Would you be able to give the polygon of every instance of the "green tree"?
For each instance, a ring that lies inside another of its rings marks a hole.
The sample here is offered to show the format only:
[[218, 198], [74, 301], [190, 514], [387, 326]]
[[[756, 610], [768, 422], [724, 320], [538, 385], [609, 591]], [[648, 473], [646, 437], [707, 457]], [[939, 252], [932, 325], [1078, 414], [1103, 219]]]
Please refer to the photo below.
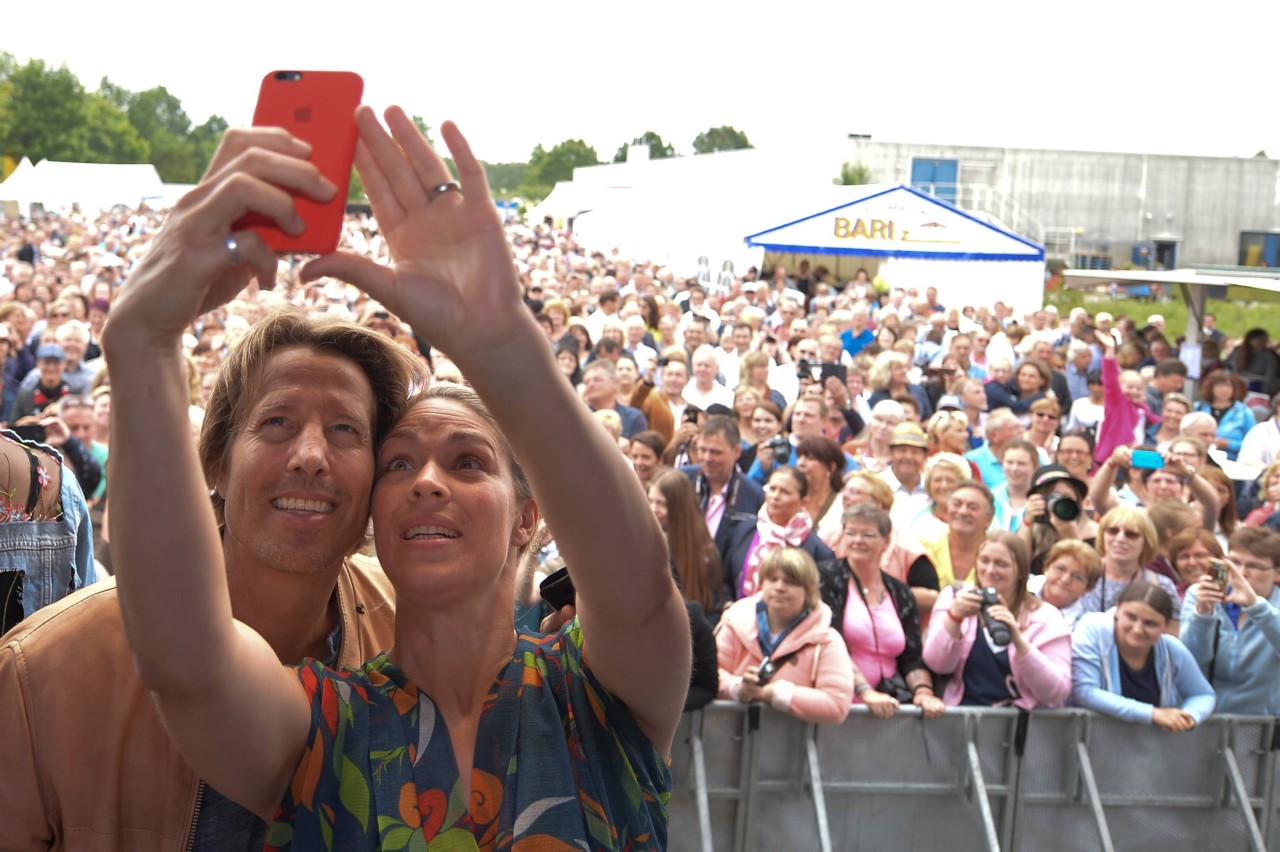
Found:
[[195, 147], [195, 172], [199, 175], [203, 175], [206, 170], [219, 143], [228, 128], [228, 122], [220, 116], [215, 115], [209, 117], [204, 123], [194, 128], [190, 135]]
[[518, 194], [518, 190], [524, 182], [528, 167], [527, 163], [486, 163], [484, 165], [491, 190], [496, 198], [506, 199]]
[[546, 196], [557, 182], [571, 180], [574, 168], [599, 164], [597, 152], [579, 138], [561, 142], [549, 150], [539, 144], [532, 152], [521, 193], [529, 198], [541, 198]]
[[631, 143], [621, 145], [613, 160], [614, 163], [626, 162], [628, 145], [648, 145], [650, 153], [650, 159], [656, 159], [669, 158], [675, 155], [674, 146], [664, 142], [661, 136], [652, 131], [647, 131], [639, 137], [633, 139]]
[[79, 81], [65, 65], [55, 69], [48, 68], [43, 61], [34, 59], [20, 67], [10, 67], [5, 83], [8, 91], [3, 103], [3, 115], [0, 119], [0, 151], [16, 158], [27, 156], [34, 162], [43, 159], [79, 161], [87, 155], [89, 135], [85, 120], [87, 95]]
[[744, 149], [753, 147], [745, 133], [731, 126], [723, 126], [711, 128], [697, 136], [693, 141], [693, 148], [696, 153], [707, 153], [711, 152]]
[[98, 94], [87, 94], [84, 116], [87, 133], [85, 161], [95, 163], [149, 163], [150, 147], [130, 123], [126, 114], [120, 107]]
[[195, 183], [201, 175], [199, 152], [192, 135], [192, 125], [178, 98], [161, 86], [129, 95], [126, 110], [130, 123], [149, 144], [151, 151], [151, 161], [164, 181], [171, 183]]
[[839, 185], [864, 185], [872, 182], [871, 169], [861, 161], [854, 163], [846, 162], [842, 164], [840, 176], [832, 179], [833, 183]]

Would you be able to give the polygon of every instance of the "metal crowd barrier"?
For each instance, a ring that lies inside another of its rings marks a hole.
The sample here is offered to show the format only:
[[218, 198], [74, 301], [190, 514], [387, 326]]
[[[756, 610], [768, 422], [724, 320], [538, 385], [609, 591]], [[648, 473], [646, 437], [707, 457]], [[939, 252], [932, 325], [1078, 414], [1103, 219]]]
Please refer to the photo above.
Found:
[[814, 726], [764, 707], [718, 702], [685, 715], [673, 746], [669, 849], [711, 852], [762, 850], [954, 849], [1029, 850], [1280, 850], [1280, 791], [1276, 782], [1280, 729], [1273, 717], [1215, 716], [1189, 733], [1172, 734], [1155, 727], [1126, 723], [1077, 709], [1024, 712], [1006, 709], [950, 708], [940, 719], [924, 720], [916, 707], [904, 708], [890, 720], [873, 719], [864, 707], [855, 707], [841, 726]]

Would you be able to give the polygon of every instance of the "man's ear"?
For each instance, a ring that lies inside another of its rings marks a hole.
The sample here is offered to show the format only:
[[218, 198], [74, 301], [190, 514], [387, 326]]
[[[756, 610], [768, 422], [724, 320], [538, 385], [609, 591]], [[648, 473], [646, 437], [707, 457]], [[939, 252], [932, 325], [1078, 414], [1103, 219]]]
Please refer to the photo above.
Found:
[[516, 524], [512, 533], [511, 544], [517, 547], [523, 547], [531, 541], [537, 529], [540, 518], [540, 511], [535, 499], [531, 498], [526, 500], [518, 515]]

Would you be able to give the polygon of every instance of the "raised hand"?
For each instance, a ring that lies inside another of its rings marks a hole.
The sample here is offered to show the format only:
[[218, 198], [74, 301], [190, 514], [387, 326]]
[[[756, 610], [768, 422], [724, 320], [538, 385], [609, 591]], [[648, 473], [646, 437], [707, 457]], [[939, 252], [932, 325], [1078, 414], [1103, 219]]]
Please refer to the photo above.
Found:
[[520, 323], [534, 327], [521, 303], [521, 290], [500, 217], [490, 195], [485, 172], [456, 126], [446, 121], [441, 129], [461, 179], [454, 183], [447, 166], [400, 107], [385, 111], [389, 134], [368, 106], [356, 111], [360, 137], [355, 161], [380, 228], [390, 249], [393, 264], [385, 267], [351, 253], [339, 253], [315, 260], [302, 271], [305, 280], [331, 275], [352, 282], [404, 319], [465, 369], [469, 355], [491, 352], [511, 343]]
[[125, 339], [146, 346], [172, 347], [195, 317], [233, 298], [255, 275], [265, 287], [273, 286], [277, 265], [276, 254], [252, 230], [233, 231], [233, 223], [251, 211], [271, 218], [288, 234], [299, 234], [305, 226], [296, 214], [292, 191], [322, 202], [332, 198], [337, 188], [306, 160], [311, 146], [278, 128], [237, 128], [227, 131], [201, 183], [179, 201], [121, 293], [104, 336], [118, 345]]

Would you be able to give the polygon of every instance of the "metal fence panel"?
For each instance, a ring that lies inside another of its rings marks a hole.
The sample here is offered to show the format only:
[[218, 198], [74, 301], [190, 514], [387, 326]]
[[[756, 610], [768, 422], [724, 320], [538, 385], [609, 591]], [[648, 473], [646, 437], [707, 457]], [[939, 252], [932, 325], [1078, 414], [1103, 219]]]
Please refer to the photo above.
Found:
[[[987, 842], [968, 767], [967, 748], [973, 742], [1003, 847], [1022, 850], [1093, 850], [1101, 848], [1094, 812], [1087, 799], [1078, 744], [1085, 743], [1107, 828], [1116, 849], [1165, 851], [1194, 848], [1229, 850], [1250, 848], [1251, 837], [1280, 839], [1280, 785], [1276, 780], [1275, 719], [1217, 716], [1190, 733], [1172, 734], [1150, 726], [1128, 724], [1079, 710], [1040, 711], [1030, 714], [1022, 756], [1015, 751], [1016, 711], [950, 709], [942, 718], [926, 721], [909, 709], [888, 720], [877, 720], [857, 707], [843, 725], [812, 727], [766, 709], [751, 742], [756, 751], [751, 830], [744, 849], [814, 849], [818, 841], [805, 757], [806, 738], [815, 737], [832, 840], [835, 849], [933, 848], [980, 849]], [[739, 799], [745, 801], [748, 791], [737, 789], [743, 770], [744, 716], [741, 706], [720, 702], [707, 708], [701, 724], [706, 750], [715, 850], [732, 850]], [[696, 724], [687, 720], [681, 726], [673, 753], [671, 849], [700, 849], [689, 743]], [[1257, 824], [1252, 822], [1235, 798], [1236, 782], [1256, 807]], [[1233, 755], [1238, 782], [1232, 781], [1226, 749]]]

